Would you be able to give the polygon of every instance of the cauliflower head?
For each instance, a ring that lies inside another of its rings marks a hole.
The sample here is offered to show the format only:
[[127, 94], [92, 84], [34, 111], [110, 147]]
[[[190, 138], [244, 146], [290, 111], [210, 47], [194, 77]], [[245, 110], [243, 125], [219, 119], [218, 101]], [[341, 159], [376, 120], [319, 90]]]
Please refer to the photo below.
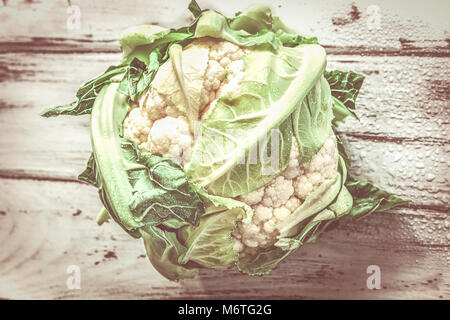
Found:
[[78, 178], [97, 187], [104, 207], [97, 220], [100, 224], [110, 217], [133, 237], [142, 239], [150, 262], [164, 276], [172, 280], [195, 277], [199, 266], [219, 269], [237, 266], [241, 272], [258, 275], [268, 273], [297, 248], [312, 241], [342, 218], [360, 217], [400, 205], [406, 202], [369, 183], [361, 182], [347, 173], [348, 160], [335, 128], [349, 116], [355, 116], [355, 101], [364, 77], [351, 71], [326, 70], [326, 53], [315, 38], [303, 37], [287, 26], [265, 6], [255, 6], [228, 18], [213, 10], [203, 10], [192, 0], [189, 7], [195, 18], [188, 26], [170, 29], [147, 25], [129, 29], [118, 39], [123, 53], [120, 63], [110, 67], [102, 74], [84, 84], [78, 91], [75, 102], [45, 110], [43, 116], [91, 114], [90, 130], [93, 150], [86, 169]]
[[220, 98], [232, 92], [238, 91], [244, 74], [243, 56], [250, 50], [236, 45], [228, 41], [208, 38], [196, 40], [182, 52], [183, 71], [188, 75], [185, 79], [189, 98], [181, 101], [177, 95], [182, 91], [176, 77], [171, 58], [164, 65], [160, 67], [153, 83], [141, 96], [138, 107], [132, 108], [123, 123], [125, 135], [145, 151], [162, 156], [176, 159], [185, 164], [189, 162], [194, 140], [195, 128], [189, 125], [188, 115], [183, 105], [187, 103], [196, 111], [196, 120], [200, 121], [204, 118]]
[[261, 188], [240, 196], [239, 199], [253, 208], [254, 214], [250, 222], [246, 223], [241, 221], [237, 223], [237, 227], [232, 234], [234, 241], [234, 249], [242, 255], [247, 255], [256, 254], [258, 248], [266, 248], [273, 245], [277, 240], [279, 233], [278, 226], [290, 216], [306, 199], [309, 195], [319, 188], [322, 183], [327, 179], [332, 177], [336, 174], [338, 159], [338, 154], [335, 135], [331, 135], [313, 159], [306, 165], [301, 165], [298, 159], [299, 153], [299, 148], [296, 139], [292, 139], [292, 144], [288, 166], [281, 174], [267, 185]]

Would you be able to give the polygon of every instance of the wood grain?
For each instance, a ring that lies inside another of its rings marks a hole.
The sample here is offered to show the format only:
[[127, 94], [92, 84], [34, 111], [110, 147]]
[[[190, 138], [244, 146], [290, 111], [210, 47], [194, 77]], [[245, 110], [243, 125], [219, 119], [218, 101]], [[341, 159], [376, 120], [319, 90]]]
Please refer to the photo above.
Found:
[[[147, 260], [142, 243], [128, 236], [115, 223], [96, 227], [95, 216], [101, 206], [96, 189], [75, 180], [91, 152], [88, 116], [51, 119], [39, 118], [38, 113], [46, 107], [69, 102], [80, 84], [119, 60], [118, 36], [126, 27], [147, 23], [168, 27], [184, 25], [191, 19], [186, 9], [188, 1], [151, 2], [142, 0], [132, 2], [114, 1], [69, 1], [81, 9], [81, 29], [71, 31], [66, 27], [68, 1], [9, 1], [0, 6], [0, 190], [0, 298], [65, 299], [119, 298], [124, 299], [208, 298], [343, 299], [450, 299], [450, 293], [450, 184], [449, 93], [450, 49], [448, 13], [449, 2], [428, 0], [426, 8], [421, 1], [408, 1], [408, 9], [399, 3], [385, 0], [368, 1], [271, 1], [272, 8], [302, 34], [318, 36], [328, 53], [328, 68], [356, 71], [365, 75], [366, 79], [358, 101], [358, 111], [361, 121], [351, 120], [339, 127], [353, 164], [351, 172], [413, 202], [409, 206], [342, 225], [324, 235], [317, 243], [307, 245], [297, 251], [267, 277], [250, 277], [233, 270], [221, 271], [201, 270], [199, 278], [174, 283], [167, 281], [154, 270]], [[210, 7], [231, 15], [255, 2], [248, 0], [223, 2], [198, 1], [202, 7]], [[382, 272], [382, 290], [366, 290], [367, 269], [368, 265], [379, 265]], [[81, 290], [67, 290], [67, 268], [70, 264], [81, 267]], [[379, 14], [380, 29], [374, 25], [374, 12]]]
[[[449, 147], [450, 111], [446, 89], [448, 84], [447, 73], [439, 66], [446, 62], [444, 58], [376, 57], [330, 56], [329, 67], [360, 72], [366, 75], [365, 84], [358, 100], [358, 111], [361, 121], [350, 120], [339, 129], [344, 136], [353, 164], [352, 171], [363, 179], [373, 182], [421, 205], [440, 206], [442, 210], [449, 209], [450, 193], [448, 169]], [[88, 79], [104, 71], [105, 67], [116, 63], [119, 57], [115, 54], [98, 55], [92, 54], [2, 54], [0, 58], [0, 68], [4, 79], [14, 79], [14, 81], [4, 81], [4, 86], [0, 87], [1, 126], [18, 139], [12, 140], [8, 134], [0, 136], [0, 176], [22, 178], [76, 180], [76, 176], [82, 171], [91, 151], [89, 136], [89, 116], [48, 119], [38, 117], [38, 113], [48, 106], [72, 101], [74, 93], [80, 84], [79, 79]], [[421, 68], [410, 68], [411, 60], [421, 61]], [[426, 91], [421, 84], [428, 85], [432, 78], [435, 84]], [[62, 62], [48, 65], [49, 60]], [[28, 92], [17, 96], [16, 92]], [[428, 108], [423, 109], [426, 100]], [[42, 127], [46, 130], [36, 130]], [[416, 92], [422, 93], [417, 97]]]
[[[387, 55], [429, 55], [448, 56], [450, 52], [448, 30], [450, 26], [447, 17], [450, 7], [449, 2], [438, 0], [429, 0], [425, 7], [421, 1], [409, 1], [407, 9], [402, 3], [385, 0], [345, 0], [337, 2], [331, 2], [327, 0], [305, 1], [280, 0], [276, 1], [231, 0], [225, 2], [200, 0], [199, 5], [203, 8], [212, 8], [229, 16], [256, 3], [266, 3], [290, 25], [294, 26], [300, 33], [309, 36], [317, 36], [330, 52]], [[8, 0], [6, 6], [0, 8], [1, 19], [0, 26], [0, 51], [90, 52], [105, 52], [118, 51], [116, 41], [125, 28], [142, 24], [156, 24], [165, 27], [180, 27], [191, 21], [191, 15], [187, 9], [189, 1], [177, 0], [156, 1], [136, 0], [131, 3], [125, 3], [121, 1], [70, 1], [71, 5], [79, 6], [80, 12], [80, 29], [71, 29], [67, 27], [69, 1], [55, 0], [37, 2]]]
[[[420, 298], [431, 299], [448, 298], [450, 294], [450, 279], [447, 271], [449, 258], [446, 236], [450, 230], [450, 217], [442, 212], [422, 209], [419, 214], [415, 209], [404, 208], [393, 213], [378, 214], [358, 222], [346, 224], [326, 234], [315, 244], [309, 244], [297, 251], [267, 277], [252, 277], [241, 274], [234, 270], [224, 271], [202, 270], [198, 278], [175, 283], [167, 281], [154, 270], [145, 258], [145, 251], [141, 242], [128, 236], [115, 223], [96, 228], [94, 218], [101, 206], [95, 189], [83, 184], [41, 181], [30, 182], [23, 180], [1, 179], [0, 184], [2, 199], [0, 222], [0, 243], [4, 244], [0, 253], [0, 295], [12, 298], [159, 298], [323, 298], [327, 299], [344, 298]], [[366, 285], [367, 274], [366, 270], [369, 265], [377, 265], [381, 267], [383, 288], [379, 290], [367, 290]], [[70, 265], [78, 265], [81, 270], [81, 290], [68, 290], [66, 286], [68, 275], [65, 269]]]

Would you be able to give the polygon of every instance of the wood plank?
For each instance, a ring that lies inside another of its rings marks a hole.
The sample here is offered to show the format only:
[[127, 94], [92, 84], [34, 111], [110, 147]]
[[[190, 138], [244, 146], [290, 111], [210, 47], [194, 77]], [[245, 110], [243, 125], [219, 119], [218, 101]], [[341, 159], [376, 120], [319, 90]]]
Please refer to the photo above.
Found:
[[[328, 60], [328, 69], [352, 70], [366, 76], [357, 104], [361, 122], [350, 121], [340, 129], [352, 133], [376, 137], [383, 136], [394, 139], [419, 140], [444, 144], [449, 143], [450, 123], [449, 95], [448, 91], [449, 83], [446, 66], [450, 63], [449, 58], [393, 57], [362, 57], [329, 55]], [[34, 109], [23, 111], [36, 113], [49, 106], [71, 102], [77, 89], [85, 81], [104, 71], [107, 67], [118, 63], [120, 54], [76, 54], [72, 55], [56, 54], [0, 54], [0, 78], [2, 82], [0, 90], [0, 109], [32, 107]], [[28, 94], [18, 94], [24, 91]]]
[[[102, 298], [111, 299], [134, 298], [230, 298], [234, 299], [265, 298], [353, 299], [357, 298], [414, 299], [450, 299], [450, 284], [448, 242], [450, 227], [450, 213], [427, 210], [412, 210], [405, 208], [389, 213], [377, 214], [360, 221], [345, 224], [327, 233], [315, 244], [309, 244], [298, 250], [269, 275], [264, 277], [250, 277], [234, 270], [220, 271], [202, 270], [198, 278], [174, 283], [167, 281], [158, 274], [144, 257], [145, 252], [141, 242], [130, 237], [114, 223], [99, 227], [94, 223], [95, 215], [100, 206], [95, 189], [82, 184], [60, 182], [11, 180], [1, 179], [0, 187], [0, 297], [14, 298], [83, 299]], [[381, 268], [382, 290], [370, 290], [366, 289], [367, 269], [368, 265], [377, 265]], [[81, 290], [67, 290], [66, 283], [69, 276], [66, 272], [68, 265], [78, 265], [81, 271]]]
[[[449, 185], [448, 162], [450, 151], [448, 134], [450, 114], [446, 87], [449, 82], [444, 68], [439, 67], [447, 61], [443, 58], [371, 57], [330, 56], [330, 67], [361, 72], [367, 76], [358, 104], [361, 123], [351, 119], [339, 129], [347, 138], [349, 152], [354, 164], [354, 173], [391, 191], [413, 201], [418, 205], [449, 207]], [[5, 80], [0, 88], [0, 125], [8, 134], [0, 135], [0, 177], [41, 179], [72, 180], [82, 171], [91, 151], [89, 135], [89, 116], [46, 119], [38, 116], [39, 111], [48, 106], [71, 101], [81, 79], [87, 80], [118, 60], [118, 54], [78, 54], [74, 55], [54, 54], [1, 54], [0, 59], [1, 78]], [[410, 69], [410, 64], [420, 64], [421, 68]]]
[[[411, 201], [416, 206], [437, 207], [441, 210], [450, 210], [450, 192], [448, 170], [448, 160], [449, 148], [433, 145], [425, 145], [419, 142], [405, 142], [401, 144], [389, 142], [375, 142], [343, 134], [343, 138], [352, 163], [350, 172], [362, 180], [371, 182], [395, 194]], [[66, 130], [67, 136], [55, 135], [48, 131], [44, 131], [35, 139], [31, 139], [36, 134], [29, 132], [16, 138], [16, 144], [3, 145], [0, 151], [0, 178], [7, 178], [37, 180], [76, 181], [78, 175], [84, 168], [91, 151], [87, 127], [84, 131]], [[57, 132], [64, 132], [64, 125], [52, 127]], [[41, 139], [39, 145], [36, 139]]]
[[[449, 23], [447, 16], [450, 8], [449, 3], [437, 0], [428, 1], [426, 8], [420, 0], [409, 1], [406, 10], [403, 4], [386, 0], [361, 0], [356, 3], [352, 0], [332, 2], [326, 0], [304, 1], [279, 0], [270, 3], [273, 11], [284, 18], [286, 22], [303, 34], [318, 37], [320, 41], [332, 51], [343, 53], [383, 55], [387, 54], [448, 56], [450, 52], [448, 33]], [[185, 25], [191, 21], [191, 16], [187, 9], [188, 1], [172, 0], [149, 4], [144, 0], [135, 1], [131, 4], [123, 1], [65, 1], [59, 0], [36, 2], [17, 0], [7, 0], [0, 9], [0, 52], [42, 51], [51, 52], [59, 51], [74, 52], [109, 52], [117, 50], [117, 39], [123, 30], [128, 27], [143, 24], [156, 24], [166, 27], [176, 27]], [[223, 2], [199, 0], [200, 7], [214, 9], [230, 16], [256, 3], [252, 0], [235, 0]], [[67, 28], [67, 22], [73, 12], [68, 9], [69, 3], [80, 8], [80, 29]]]
[[[410, 206], [349, 223], [323, 235], [318, 243], [304, 246], [267, 277], [249, 277], [234, 270], [222, 271], [202, 270], [198, 278], [173, 284], [160, 276], [148, 262], [141, 242], [128, 236], [114, 223], [97, 228], [94, 219], [101, 206], [96, 189], [81, 183], [74, 183], [90, 152], [89, 117], [46, 119], [38, 117], [39, 111], [48, 106], [71, 101], [80, 83], [103, 71], [119, 59], [117, 37], [127, 27], [151, 22], [167, 27], [184, 25], [190, 21], [186, 3], [175, 0], [150, 5], [144, 0], [127, 3], [120, 1], [69, 1], [81, 8], [81, 29], [67, 30], [67, 2], [60, 0], [40, 2], [7, 0], [0, 9], [0, 126], [4, 132], [0, 137], [0, 298], [50, 298], [54, 299], [99, 298], [229, 298], [394, 299], [450, 299], [449, 253], [450, 209], [449, 161], [450, 157], [448, 75], [450, 51], [448, 32], [450, 25], [447, 15], [450, 4], [437, 0], [428, 1], [426, 8], [419, 0], [409, 1], [407, 5], [386, 0], [345, 0], [335, 4], [325, 0], [272, 2], [273, 10], [303, 34], [317, 36], [329, 54], [329, 68], [357, 71], [367, 76], [358, 103], [361, 122], [351, 120], [340, 128], [353, 163], [352, 173], [411, 200]], [[224, 3], [199, 0], [201, 7], [211, 7], [230, 15], [255, 1], [231, 0]], [[368, 265], [379, 265], [382, 273], [382, 290], [368, 290], [366, 286]], [[78, 265], [81, 269], [81, 290], [67, 290], [68, 265]], [[380, 29], [373, 24], [377, 11], [380, 18]]]

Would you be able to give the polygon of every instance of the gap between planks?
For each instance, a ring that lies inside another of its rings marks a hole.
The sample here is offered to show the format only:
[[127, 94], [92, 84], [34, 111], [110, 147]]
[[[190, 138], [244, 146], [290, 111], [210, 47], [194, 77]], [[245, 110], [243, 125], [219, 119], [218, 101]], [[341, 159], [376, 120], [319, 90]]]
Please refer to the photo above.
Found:
[[[99, 41], [89, 40], [67, 39], [40, 38], [27, 41], [16, 41], [0, 42], [0, 54], [17, 53], [21, 53], [72, 54], [94, 54], [121, 53], [117, 40], [109, 40]], [[339, 47], [328, 45], [323, 45], [328, 55], [382, 56], [405, 56], [428, 57], [450, 57], [450, 44], [447, 46], [438, 46], [423, 48], [414, 48], [416, 47], [398, 49], [358, 46]]]

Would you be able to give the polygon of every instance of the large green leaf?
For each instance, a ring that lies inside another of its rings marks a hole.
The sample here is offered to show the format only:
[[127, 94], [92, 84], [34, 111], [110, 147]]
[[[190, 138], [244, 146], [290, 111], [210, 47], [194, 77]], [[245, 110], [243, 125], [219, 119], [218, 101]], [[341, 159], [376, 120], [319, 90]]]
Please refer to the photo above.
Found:
[[[325, 66], [325, 54], [322, 47], [315, 45], [302, 45], [295, 48], [281, 48], [273, 52], [266, 50], [254, 50], [244, 58], [244, 76], [239, 92], [220, 98], [207, 117], [202, 121], [193, 152], [192, 158], [187, 170], [188, 175], [192, 181], [206, 187], [209, 192], [220, 196], [233, 197], [250, 192], [266, 184], [287, 166], [291, 146], [292, 128], [289, 118], [298, 104], [318, 81]], [[276, 162], [270, 162], [260, 156], [266, 149], [271, 151], [270, 155]], [[265, 141], [270, 142], [265, 149]]]
[[294, 131], [299, 147], [300, 154], [299, 161], [302, 165], [308, 164], [321, 148], [332, 132], [331, 122], [333, 118], [333, 104], [328, 83], [322, 76], [305, 98], [299, 104], [298, 108], [293, 112], [292, 119]]
[[235, 228], [237, 221], [250, 222], [253, 212], [251, 208], [243, 202], [230, 198], [226, 198], [208, 194], [201, 188], [197, 187], [198, 192], [202, 197], [206, 206], [205, 213], [201, 218], [199, 226], [195, 227], [187, 225], [178, 231], [178, 235], [187, 248], [186, 253], [179, 259], [182, 264], [192, 261], [200, 265], [211, 268], [227, 268], [233, 266], [237, 261], [237, 254], [233, 249], [233, 241], [231, 234]]
[[198, 227], [186, 226], [180, 230], [179, 237], [184, 239], [184, 245], [188, 248], [186, 252], [181, 258], [181, 263], [185, 263], [192, 261], [209, 268], [227, 268], [233, 266], [237, 260], [237, 254], [233, 249], [233, 240], [230, 234], [234, 229], [237, 222], [242, 214], [240, 207], [233, 209], [228, 209], [224, 211], [205, 215], [200, 220], [200, 224]]
[[352, 210], [350, 212], [350, 216], [360, 218], [368, 215], [374, 212], [380, 212], [388, 210], [394, 207], [403, 205], [408, 203], [408, 201], [402, 199], [368, 182], [362, 182], [350, 175], [346, 182], [346, 186], [354, 199]]
[[[161, 44], [161, 39], [169, 40], [167, 37], [172, 31], [155, 25], [139, 25], [141, 26], [136, 26], [126, 29], [119, 38], [119, 42], [122, 52], [122, 63], [129, 63], [135, 59], [141, 60], [148, 65], [149, 49], [142, 50], [141, 46], [149, 46], [155, 43]], [[170, 40], [174, 40], [173, 36]]]
[[150, 261], [155, 268], [157, 270], [165, 277], [170, 280], [174, 280], [174, 281], [187, 278], [194, 278], [198, 273], [198, 269], [190, 268], [180, 265], [178, 262], [179, 257], [186, 253], [186, 247], [179, 242], [174, 232], [164, 230], [157, 227], [148, 226], [140, 230], [140, 234], [143, 239], [147, 255]]
[[357, 119], [358, 118], [355, 112], [355, 101], [364, 80], [364, 76], [351, 71], [345, 72], [337, 70], [323, 72], [324, 75], [330, 86], [334, 104], [333, 110], [334, 114], [333, 124], [337, 125], [345, 120], [348, 116], [352, 116]]
[[173, 160], [152, 155], [148, 153], [141, 153], [135, 144], [123, 137], [122, 122], [129, 109], [126, 96], [117, 91], [119, 84], [113, 83], [102, 90], [95, 102], [92, 114], [91, 125], [91, 138], [94, 152], [95, 168], [91, 160], [88, 170], [81, 176], [86, 181], [91, 182], [95, 173], [96, 181], [104, 206], [115, 220], [125, 229], [134, 233], [136, 229], [146, 226], [155, 226], [171, 219], [198, 225], [200, 215], [204, 212], [203, 203], [189, 181], [181, 165]]

